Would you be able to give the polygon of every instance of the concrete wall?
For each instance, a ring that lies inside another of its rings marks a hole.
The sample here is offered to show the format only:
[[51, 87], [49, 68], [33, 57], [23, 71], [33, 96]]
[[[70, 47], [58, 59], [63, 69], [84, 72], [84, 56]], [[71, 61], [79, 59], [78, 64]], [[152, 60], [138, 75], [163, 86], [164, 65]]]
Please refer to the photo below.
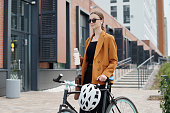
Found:
[[41, 69], [39, 73], [38, 80], [38, 90], [43, 90], [57, 87], [61, 84], [54, 82], [53, 83], [53, 78], [57, 78], [59, 74], [61, 74], [62, 72], [63, 76], [61, 79], [62, 80], [67, 80], [71, 81], [75, 80], [76, 74], [76, 69], [71, 69], [73, 70], [69, 69], [61, 69], [63, 70], [55, 69]]
[[4, 96], [6, 92], [6, 81], [7, 71], [2, 69], [0, 69], [0, 96]]

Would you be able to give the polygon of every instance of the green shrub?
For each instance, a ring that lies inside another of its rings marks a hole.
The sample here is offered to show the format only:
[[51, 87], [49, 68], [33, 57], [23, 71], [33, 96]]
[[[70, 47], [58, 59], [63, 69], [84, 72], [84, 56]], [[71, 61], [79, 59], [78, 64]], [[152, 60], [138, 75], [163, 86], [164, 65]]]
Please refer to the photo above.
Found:
[[163, 100], [162, 100], [160, 105], [163, 111], [163, 113], [170, 113], [170, 63], [166, 63], [162, 65], [160, 69], [158, 74], [161, 75], [167, 75], [167, 78], [163, 77], [161, 78], [160, 87], [160, 91], [162, 92], [163, 96]]

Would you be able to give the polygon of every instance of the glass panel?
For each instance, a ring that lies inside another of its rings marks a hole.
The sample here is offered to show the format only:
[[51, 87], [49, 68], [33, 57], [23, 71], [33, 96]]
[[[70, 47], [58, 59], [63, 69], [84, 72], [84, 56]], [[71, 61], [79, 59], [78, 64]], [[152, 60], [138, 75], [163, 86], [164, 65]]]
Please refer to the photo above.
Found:
[[30, 32], [29, 28], [30, 26], [29, 24], [31, 15], [30, 14], [31, 6], [27, 3], [23, 2], [25, 1], [17, 0], [12, 0], [12, 4], [11, 17], [11, 28], [16, 30], [21, 31]]
[[20, 57], [18, 56], [20, 56], [18, 51], [20, 51], [19, 45], [20, 47], [20, 41], [18, 35], [11, 35], [11, 74], [10, 78], [15, 79], [21, 78], [19, 76], [19, 69], [20, 71], [19, 67], [20, 69], [19, 65], [19, 61]]
[[124, 23], [130, 23], [130, 6], [128, 5], [124, 5], [123, 8], [124, 19]]
[[65, 69], [65, 64], [63, 63], [53, 63], [53, 65], [54, 67], [52, 68], [57, 69]]
[[118, 0], [112, 0], [109, 2], [114, 3], [118, 2], [116, 1]]
[[21, 90], [23, 90], [24, 83], [23, 81], [24, 79], [23, 80], [24, 75], [23, 77], [25, 67], [24, 62], [24, 41], [22, 35], [13, 35], [12, 33], [11, 38], [11, 73], [10, 78], [13, 79], [21, 79]]
[[129, 0], [123, 0], [123, 2], [129, 2]]
[[80, 39], [80, 53], [83, 58], [84, 56], [86, 45], [87, 32], [87, 28], [83, 27], [81, 27], [81, 33], [80, 31], [81, 35], [79, 41]]
[[83, 13], [81, 13], [80, 16], [80, 30], [79, 45], [80, 45], [79, 48], [80, 46], [79, 51], [81, 56], [84, 57], [85, 50], [86, 46], [86, 39], [88, 38], [89, 34], [88, 35], [89, 31], [88, 33], [89, 30], [88, 25], [89, 25], [87, 21], [88, 20], [88, 16]]
[[117, 19], [117, 6], [111, 6], [111, 15], [115, 18]]

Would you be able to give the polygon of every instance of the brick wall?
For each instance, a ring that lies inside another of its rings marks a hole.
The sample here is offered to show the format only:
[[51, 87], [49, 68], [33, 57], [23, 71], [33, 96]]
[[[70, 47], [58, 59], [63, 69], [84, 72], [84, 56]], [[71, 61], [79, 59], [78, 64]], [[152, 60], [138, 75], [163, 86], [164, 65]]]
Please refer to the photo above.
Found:
[[3, 31], [4, 17], [4, 0], [0, 0], [0, 68], [3, 68]]

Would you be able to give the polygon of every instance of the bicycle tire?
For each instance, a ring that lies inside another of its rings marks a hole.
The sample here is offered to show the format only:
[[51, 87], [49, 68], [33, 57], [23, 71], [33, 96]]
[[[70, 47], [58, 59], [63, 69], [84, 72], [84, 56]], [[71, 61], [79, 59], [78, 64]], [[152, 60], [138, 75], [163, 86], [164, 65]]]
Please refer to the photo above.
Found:
[[[125, 97], [119, 97], [115, 99], [115, 100], [117, 104], [116, 104], [119, 109], [121, 113], [138, 113], [137, 109], [133, 102], [129, 99]], [[114, 103], [112, 103], [114, 102], [110, 103], [106, 111], [106, 113], [119, 113], [119, 112]]]
[[70, 109], [63, 109], [62, 108], [61, 113], [76, 113], [76, 112]]

